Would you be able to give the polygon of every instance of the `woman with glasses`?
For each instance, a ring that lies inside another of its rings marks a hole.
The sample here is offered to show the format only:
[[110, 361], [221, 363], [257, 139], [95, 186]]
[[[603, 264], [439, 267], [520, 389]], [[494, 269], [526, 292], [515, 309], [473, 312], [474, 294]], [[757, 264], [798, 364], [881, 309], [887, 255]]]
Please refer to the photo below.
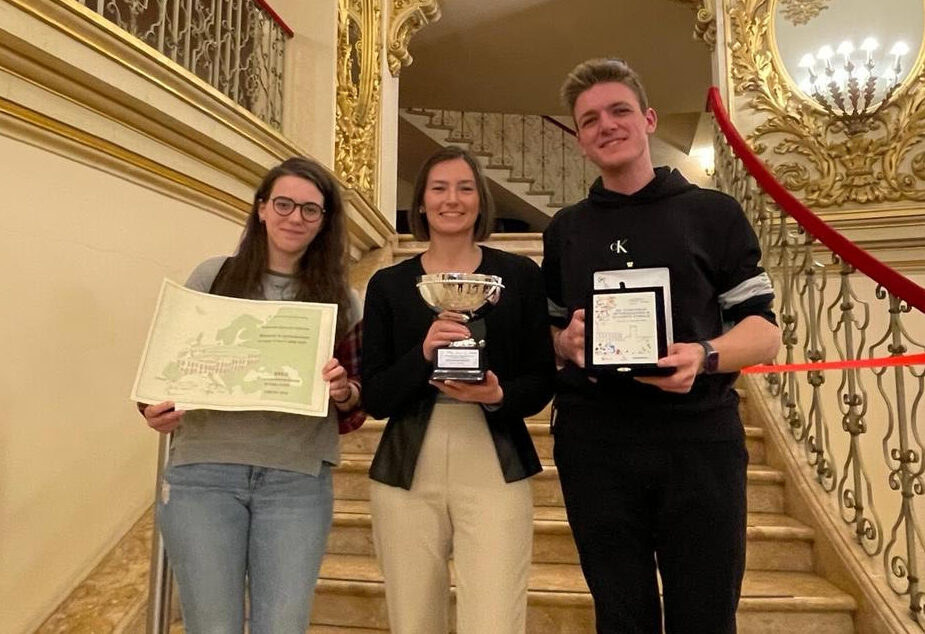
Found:
[[[364, 315], [364, 350], [362, 366], [364, 406], [373, 417], [389, 419], [371, 467], [371, 507], [375, 548], [383, 571], [391, 632], [399, 634], [438, 634], [448, 632], [449, 582], [448, 561], [452, 553], [455, 567], [456, 631], [462, 634], [524, 634], [526, 626], [527, 583], [532, 553], [533, 521], [531, 477], [542, 469], [523, 418], [542, 409], [551, 397], [555, 370], [543, 283], [538, 266], [528, 258], [476, 244], [488, 237], [495, 220], [491, 197], [476, 160], [461, 148], [447, 147], [430, 157], [419, 171], [408, 221], [417, 240], [430, 240], [425, 253], [377, 272], [368, 285]], [[504, 286], [498, 301], [482, 319], [464, 323], [459, 314], [443, 312], [436, 318], [417, 292], [416, 281], [421, 275], [448, 272], [499, 275]], [[485, 341], [486, 372], [483, 381], [431, 380], [437, 348], [470, 337]]]
[[252, 299], [324, 302], [338, 304], [335, 356], [322, 369], [333, 403], [326, 418], [261, 411], [231, 412], [207, 410], [175, 411], [172, 401], [139, 407], [151, 427], [162, 433], [173, 432], [169, 463], [158, 499], [157, 519], [179, 587], [185, 630], [192, 634], [200, 632], [242, 633], [245, 621], [245, 595], [250, 595], [249, 630], [252, 634], [304, 634], [307, 628], [312, 598], [332, 518], [333, 496], [330, 470], [339, 460], [338, 433], [357, 428], [366, 417], [359, 408], [358, 347], [359, 304], [348, 287], [345, 271], [345, 219], [340, 194], [331, 176], [320, 165], [303, 158], [291, 158], [269, 171], [257, 191], [236, 255], [209, 259], [198, 266], [186, 282], [189, 288], [214, 294]]

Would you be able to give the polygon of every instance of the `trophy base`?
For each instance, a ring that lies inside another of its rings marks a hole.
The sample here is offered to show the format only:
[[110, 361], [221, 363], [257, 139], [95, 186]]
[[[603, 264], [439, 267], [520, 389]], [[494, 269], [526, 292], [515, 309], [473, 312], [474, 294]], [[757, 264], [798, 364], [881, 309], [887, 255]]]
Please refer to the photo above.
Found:
[[435, 350], [435, 358], [434, 369], [431, 376], [431, 380], [452, 380], [468, 382], [482, 382], [485, 377], [485, 367], [483, 350], [481, 346], [475, 343], [465, 342], [456, 342], [447, 346], [440, 347]]
[[485, 372], [481, 370], [449, 369], [435, 369], [431, 376], [431, 380], [443, 381], [450, 380], [468, 382], [480, 382], [484, 380], [485, 376]]

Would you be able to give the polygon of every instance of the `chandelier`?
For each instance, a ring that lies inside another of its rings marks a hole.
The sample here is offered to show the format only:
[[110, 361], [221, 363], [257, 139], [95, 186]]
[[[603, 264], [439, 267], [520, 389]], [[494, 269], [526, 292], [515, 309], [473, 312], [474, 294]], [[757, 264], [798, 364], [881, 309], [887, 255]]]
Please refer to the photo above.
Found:
[[879, 68], [874, 53], [879, 47], [878, 40], [869, 36], [861, 44], [858, 52], [850, 40], [844, 40], [835, 50], [829, 45], [822, 46], [816, 54], [808, 53], [801, 58], [798, 66], [807, 70], [807, 76], [799, 84], [802, 91], [811, 97], [835, 119], [844, 124], [847, 134], [863, 133], [869, 126], [869, 120], [883, 109], [894, 92], [900, 86], [902, 75], [902, 58], [909, 53], [909, 46], [901, 40], [895, 43], [889, 53], [892, 58], [885, 61], [885, 67]]

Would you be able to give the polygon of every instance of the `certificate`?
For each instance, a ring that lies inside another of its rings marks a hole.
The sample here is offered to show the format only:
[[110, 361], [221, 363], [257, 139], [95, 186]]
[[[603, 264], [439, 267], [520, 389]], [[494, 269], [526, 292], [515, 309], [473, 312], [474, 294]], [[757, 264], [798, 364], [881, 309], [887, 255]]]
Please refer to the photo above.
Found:
[[589, 368], [598, 371], [613, 371], [637, 375], [656, 375], [673, 373], [674, 368], [659, 368], [657, 360], [667, 354], [667, 338], [664, 314], [664, 297], [662, 287], [624, 288], [592, 291], [586, 315], [586, 363]]
[[601, 271], [594, 272], [593, 283], [594, 290], [647, 287], [660, 287], [662, 291], [664, 308], [663, 313], [667, 342], [669, 346], [673, 341], [673, 330], [670, 273], [667, 267], [658, 267], [656, 268], [628, 269]]
[[243, 300], [193, 291], [166, 279], [162, 286], [130, 398], [143, 403], [175, 402], [177, 409], [265, 410], [315, 416], [327, 416], [329, 384], [321, 379], [322, 365], [332, 357], [338, 305], [302, 302]]

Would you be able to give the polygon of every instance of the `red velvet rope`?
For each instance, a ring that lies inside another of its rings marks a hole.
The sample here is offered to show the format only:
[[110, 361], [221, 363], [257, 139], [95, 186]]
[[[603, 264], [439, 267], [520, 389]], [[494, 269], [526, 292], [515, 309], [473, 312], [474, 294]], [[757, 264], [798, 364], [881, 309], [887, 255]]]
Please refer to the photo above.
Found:
[[707, 103], [726, 139], [736, 155], [765, 192], [790, 216], [794, 219], [811, 235], [848, 263], [881, 285], [890, 293], [898, 297], [925, 314], [925, 289], [878, 260], [824, 222], [779, 183], [764, 164], [751, 150], [731, 122], [721, 99], [718, 87], [709, 88]]
[[749, 366], [741, 369], [741, 374], [758, 374], [797, 371], [818, 371], [840, 369], [919, 365], [925, 364], [925, 352], [920, 354], [893, 356], [874, 358], [837, 361], [801, 363], [774, 365], [759, 365]]
[[293, 31], [270, 6], [265, 0], [252, 0], [255, 4], [268, 14], [273, 21], [281, 28], [288, 37], [293, 37], [294, 33]]

